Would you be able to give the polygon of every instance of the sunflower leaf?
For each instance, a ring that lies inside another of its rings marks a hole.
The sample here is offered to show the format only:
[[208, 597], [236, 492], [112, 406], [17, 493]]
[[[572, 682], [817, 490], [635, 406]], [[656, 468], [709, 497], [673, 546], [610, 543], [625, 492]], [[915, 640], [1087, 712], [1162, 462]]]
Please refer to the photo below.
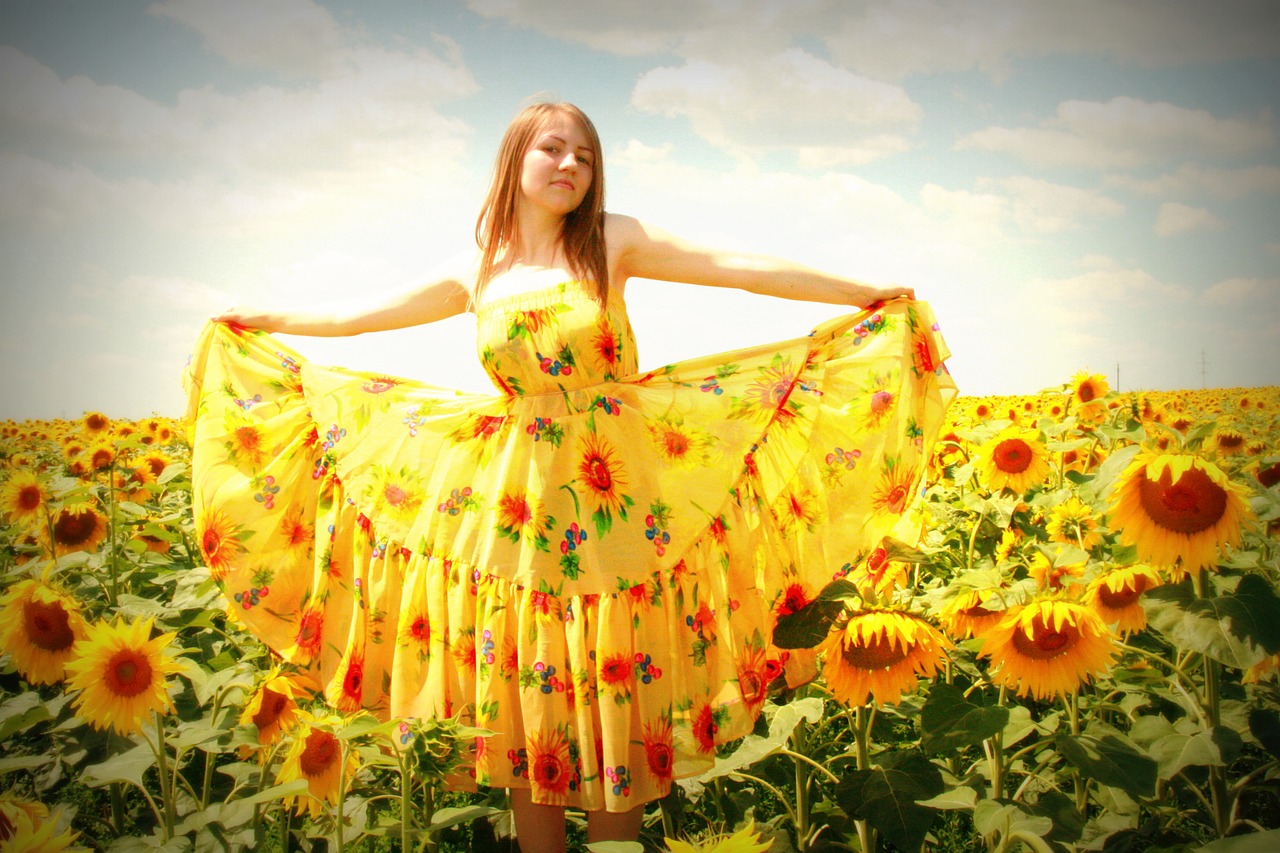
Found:
[[1233, 668], [1245, 669], [1280, 651], [1280, 599], [1267, 581], [1258, 575], [1250, 574], [1242, 577], [1234, 593], [1208, 598], [1198, 598], [1189, 579], [1179, 584], [1167, 584], [1144, 593], [1148, 623], [1181, 649], [1197, 652]]
[[836, 785], [836, 799], [839, 806], [853, 819], [866, 821], [888, 841], [901, 850], [920, 850], [937, 812], [932, 809], [919, 805], [916, 800], [928, 800], [939, 795], [945, 788], [940, 770], [919, 750], [894, 750], [879, 755], [880, 766], [872, 769], [853, 771]]
[[933, 754], [958, 750], [976, 744], [1002, 731], [1009, 721], [1009, 709], [999, 705], [987, 707], [969, 700], [959, 686], [940, 683], [932, 687], [922, 710], [921, 725], [923, 734], [921, 746], [924, 752]]
[[114, 782], [123, 782], [132, 784], [145, 790], [144, 774], [155, 764], [155, 755], [150, 745], [143, 743], [125, 752], [107, 759], [106, 761], [86, 767], [81, 775], [81, 781], [92, 787], [101, 787]]
[[1134, 797], [1154, 796], [1158, 772], [1157, 761], [1142, 752], [1130, 741], [1118, 733], [1107, 732], [1097, 736], [1086, 734], [1074, 736], [1064, 732], [1055, 737], [1055, 745], [1059, 753], [1084, 774], [1103, 785], [1119, 788]]
[[775, 626], [772, 640], [774, 645], [782, 649], [801, 649], [814, 647], [827, 637], [833, 624], [845, 607], [842, 600], [826, 600], [818, 598], [797, 611], [780, 616]]

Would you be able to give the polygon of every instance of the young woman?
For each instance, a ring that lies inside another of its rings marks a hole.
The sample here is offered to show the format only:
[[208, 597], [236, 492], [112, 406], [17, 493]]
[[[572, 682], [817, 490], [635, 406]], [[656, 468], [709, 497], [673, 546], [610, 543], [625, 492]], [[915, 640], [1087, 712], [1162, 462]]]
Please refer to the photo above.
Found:
[[[633, 218], [605, 212], [602, 147], [590, 119], [570, 104], [537, 104], [521, 112], [507, 130], [477, 226], [478, 254], [457, 269], [385, 301], [322, 313], [229, 309], [205, 329], [189, 368], [196, 520], [206, 562], [249, 626], [285, 659], [317, 674], [337, 708], [421, 717], [460, 715], [494, 734], [479, 739], [456, 784], [509, 787], [523, 851], [564, 849], [564, 806], [586, 809], [590, 841], [635, 839], [647, 803], [666, 794], [673, 780], [707, 770], [719, 744], [748, 733], [773, 683], [796, 684], [814, 676], [812, 655], [777, 649], [771, 642], [774, 620], [870, 555], [886, 534], [912, 539], [911, 507], [953, 386], [942, 365], [946, 352], [926, 306], [906, 287], [875, 287], [775, 258], [705, 249]], [[806, 336], [640, 373], [623, 296], [631, 277], [738, 288], [761, 294], [862, 307]], [[500, 394], [462, 395], [404, 380], [312, 365], [267, 334], [350, 335], [432, 322], [469, 310], [476, 312], [481, 360]]]

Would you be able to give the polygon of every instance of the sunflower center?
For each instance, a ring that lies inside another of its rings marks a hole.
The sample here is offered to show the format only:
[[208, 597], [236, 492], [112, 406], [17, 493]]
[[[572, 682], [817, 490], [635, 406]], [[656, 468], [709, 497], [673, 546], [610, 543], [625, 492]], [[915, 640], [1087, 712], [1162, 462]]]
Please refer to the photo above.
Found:
[[1143, 476], [1139, 485], [1140, 500], [1145, 511], [1157, 525], [1177, 533], [1192, 535], [1213, 527], [1225, 515], [1228, 493], [1202, 470], [1193, 467], [1184, 472], [1177, 482], [1170, 484], [1167, 470], [1158, 483]]
[[534, 767], [534, 777], [543, 784], [549, 787], [555, 787], [555, 783], [564, 771], [561, 761], [555, 755], [542, 755], [536, 759]]
[[647, 756], [650, 769], [660, 776], [664, 776], [669, 773], [673, 764], [673, 751], [671, 747], [662, 743], [655, 743], [649, 747]]
[[23, 607], [24, 625], [28, 637], [33, 645], [48, 652], [60, 652], [70, 648], [74, 642], [75, 638], [69, 623], [69, 616], [61, 604], [54, 602], [46, 602], [27, 601]]
[[1123, 609], [1133, 604], [1140, 596], [1142, 589], [1126, 586], [1118, 590], [1113, 590], [1104, 583], [1098, 589], [1098, 600], [1105, 606], [1111, 609]]
[[903, 643], [891, 643], [887, 636], [878, 636], [866, 641], [845, 645], [842, 651], [842, 658], [847, 665], [854, 668], [868, 670], [881, 670], [889, 668], [906, 659], [910, 650]]
[[1038, 617], [1033, 622], [1031, 638], [1027, 636], [1026, 632], [1019, 627], [1012, 635], [1013, 646], [1023, 655], [1033, 659], [1048, 660], [1065, 653], [1076, 644], [1079, 635], [1072, 629], [1066, 625], [1067, 630], [1061, 631], [1052, 629]]
[[28, 485], [19, 490], [17, 497], [17, 504], [20, 509], [25, 512], [31, 512], [38, 508], [41, 504], [41, 491], [38, 486]]
[[392, 483], [387, 485], [384, 491], [384, 496], [387, 503], [392, 506], [398, 506], [406, 500], [408, 494], [404, 488], [397, 484]]
[[1028, 444], [1021, 439], [1011, 438], [1000, 442], [995, 449], [993, 456], [997, 466], [1002, 472], [1010, 474], [1023, 473], [1031, 463], [1033, 455]]
[[612, 476], [607, 463], [601, 458], [597, 456], [588, 460], [585, 466], [588, 482], [591, 487], [598, 491], [604, 492], [609, 490], [612, 485]]
[[887, 391], [877, 391], [871, 396], [870, 411], [877, 415], [882, 414], [890, 407], [893, 401], [893, 395]]
[[338, 760], [340, 749], [337, 737], [332, 733], [324, 731], [313, 731], [307, 736], [304, 749], [299, 759], [299, 770], [308, 777], [317, 777], [325, 772]]
[[151, 687], [153, 680], [153, 668], [145, 655], [134, 649], [125, 649], [114, 654], [108, 662], [104, 676], [106, 686], [115, 696], [132, 697], [138, 695]]
[[212, 558], [217, 555], [220, 548], [221, 540], [221, 535], [215, 528], [208, 528], [202, 536], [201, 544], [207, 558]]
[[92, 512], [76, 513], [62, 511], [54, 525], [54, 539], [61, 544], [72, 546], [81, 544], [90, 540], [96, 527], [96, 520]]
[[260, 731], [276, 724], [287, 707], [288, 699], [283, 695], [269, 688], [264, 688], [259, 711], [253, 715], [252, 721]]
[[676, 456], [682, 456], [689, 450], [689, 441], [687, 436], [675, 431], [666, 433], [664, 441], [666, 451], [669, 455]]

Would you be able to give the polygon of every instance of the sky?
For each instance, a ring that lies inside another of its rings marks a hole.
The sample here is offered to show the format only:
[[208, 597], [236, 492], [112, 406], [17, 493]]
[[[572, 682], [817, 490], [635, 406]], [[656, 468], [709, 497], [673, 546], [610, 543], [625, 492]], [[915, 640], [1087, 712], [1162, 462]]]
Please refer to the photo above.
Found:
[[[1120, 391], [1280, 385], [1280, 10], [1273, 0], [1080, 0], [1076, 2], [853, 0], [359, 0], [8, 0], [0, 5], [0, 418], [73, 418], [93, 409], [117, 417], [183, 414], [181, 370], [206, 318], [232, 305], [314, 307], [425, 282], [439, 264], [474, 247], [475, 218], [504, 126], [531, 99], [571, 100], [590, 114], [603, 139], [607, 206], [711, 247], [773, 254], [870, 283], [910, 285], [933, 306], [953, 355], [948, 364], [963, 395], [1027, 394], [1068, 384], [1077, 372], [1101, 373]], [[644, 370], [687, 357], [797, 336], [848, 309], [705, 287], [633, 280], [626, 292]], [[475, 357], [474, 318], [465, 315], [420, 328], [340, 339], [286, 338], [308, 359], [479, 392], [491, 388]]]

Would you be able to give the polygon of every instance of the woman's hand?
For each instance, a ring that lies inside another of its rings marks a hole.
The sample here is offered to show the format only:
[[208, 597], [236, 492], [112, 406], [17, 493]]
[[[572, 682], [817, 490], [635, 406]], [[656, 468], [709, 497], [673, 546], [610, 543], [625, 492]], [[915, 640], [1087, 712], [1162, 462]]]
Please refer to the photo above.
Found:
[[909, 300], [915, 300], [915, 290], [911, 287], [895, 285], [873, 291], [871, 303], [880, 302], [885, 302], [900, 298], [905, 298]]
[[259, 330], [270, 333], [279, 331], [284, 325], [279, 315], [245, 306], [233, 306], [210, 318], [214, 322], [227, 323]]

